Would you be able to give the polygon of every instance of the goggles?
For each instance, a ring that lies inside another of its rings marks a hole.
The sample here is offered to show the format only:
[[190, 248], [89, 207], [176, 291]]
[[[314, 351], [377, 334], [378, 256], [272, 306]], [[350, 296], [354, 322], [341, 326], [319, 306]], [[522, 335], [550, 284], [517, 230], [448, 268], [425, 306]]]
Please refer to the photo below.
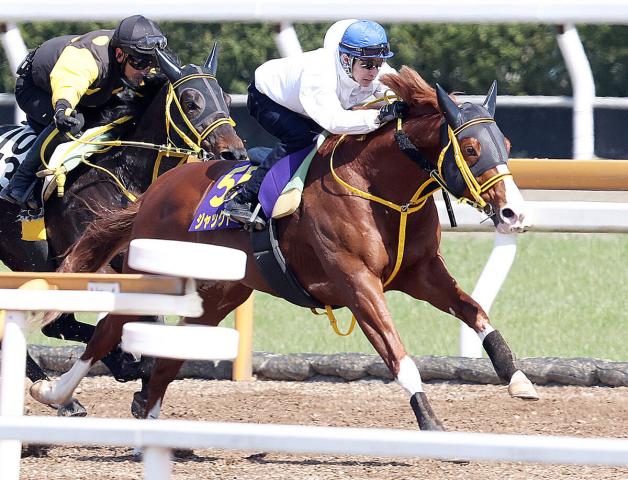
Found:
[[158, 48], [162, 50], [166, 48], [167, 44], [167, 38], [162, 35], [148, 35], [141, 38], [134, 43], [134, 48], [135, 47], [139, 50], [151, 52]]
[[356, 57], [386, 58], [392, 56], [390, 53], [390, 48], [388, 43], [378, 45], [374, 46], [362, 47], [351, 46], [341, 42], [339, 45], [347, 52], [351, 52], [352, 55]]
[[150, 57], [141, 57], [129, 55], [128, 58], [128, 64], [136, 70], [144, 70], [155, 65], [154, 60]]
[[375, 58], [377, 59], [367, 58], [358, 58], [357, 61], [358, 61], [361, 68], [368, 70], [376, 69], [380, 69], [385, 61], [383, 59]]

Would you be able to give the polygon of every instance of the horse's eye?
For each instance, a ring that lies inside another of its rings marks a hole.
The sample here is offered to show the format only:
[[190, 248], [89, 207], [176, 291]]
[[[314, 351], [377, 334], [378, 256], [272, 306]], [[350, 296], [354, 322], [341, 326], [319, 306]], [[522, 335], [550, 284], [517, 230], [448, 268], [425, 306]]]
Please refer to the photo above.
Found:
[[470, 145], [465, 147], [465, 154], [471, 156], [477, 156], [477, 154], [474, 148]]

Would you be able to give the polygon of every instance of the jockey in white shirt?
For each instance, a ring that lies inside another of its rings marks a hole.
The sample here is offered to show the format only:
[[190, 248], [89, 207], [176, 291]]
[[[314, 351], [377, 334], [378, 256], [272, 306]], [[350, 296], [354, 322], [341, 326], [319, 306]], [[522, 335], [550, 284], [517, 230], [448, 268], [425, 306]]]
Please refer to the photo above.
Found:
[[324, 48], [288, 57], [270, 60], [256, 69], [254, 82], [249, 86], [247, 103], [250, 114], [269, 132], [280, 140], [248, 182], [236, 187], [236, 193], [225, 205], [224, 213], [231, 218], [253, 228], [264, 228], [264, 218], [252, 214], [253, 205], [257, 203], [257, 194], [265, 173], [281, 158], [315, 143], [317, 135], [324, 130], [334, 134], [366, 134], [376, 129], [383, 123], [402, 116], [408, 108], [404, 102], [396, 101], [377, 109], [351, 110], [356, 106], [375, 97], [382, 97], [388, 88], [378, 80], [382, 74], [395, 72], [385, 61], [394, 55], [390, 50], [387, 35], [383, 27], [376, 22], [365, 20], [343, 20], [332, 25], [326, 35]]

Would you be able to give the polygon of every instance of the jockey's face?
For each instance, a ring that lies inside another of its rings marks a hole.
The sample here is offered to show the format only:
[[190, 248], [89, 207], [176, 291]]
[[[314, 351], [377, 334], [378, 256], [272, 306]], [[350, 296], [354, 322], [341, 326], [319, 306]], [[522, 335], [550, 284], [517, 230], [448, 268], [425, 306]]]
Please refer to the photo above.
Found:
[[124, 66], [122, 72], [126, 79], [130, 84], [135, 86], [140, 85], [144, 78], [150, 71], [153, 67], [153, 63], [147, 63], [142, 59], [138, 59], [131, 57], [120, 49], [116, 47], [116, 60]]
[[384, 60], [377, 58], [356, 58], [353, 63], [352, 70], [353, 79], [362, 87], [369, 87], [377, 75], [381, 66], [382, 66]]

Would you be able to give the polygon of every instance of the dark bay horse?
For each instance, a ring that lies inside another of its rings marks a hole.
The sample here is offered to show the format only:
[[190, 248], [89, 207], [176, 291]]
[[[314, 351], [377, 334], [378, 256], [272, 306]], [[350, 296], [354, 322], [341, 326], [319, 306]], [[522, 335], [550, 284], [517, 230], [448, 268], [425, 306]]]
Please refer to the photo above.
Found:
[[[424, 393], [420, 373], [403, 346], [386, 303], [384, 291], [398, 290], [425, 301], [463, 321], [479, 335], [499, 377], [508, 384], [512, 397], [538, 399], [533, 385], [516, 365], [514, 356], [499, 332], [492, 327], [482, 307], [460, 288], [448, 271], [439, 250], [440, 225], [434, 201], [427, 192], [442, 183], [452, 193], [488, 213], [500, 231], [521, 231], [526, 207], [507, 169], [508, 143], [493, 119], [497, 86], [492, 87], [483, 105], [457, 104], [438, 85], [436, 92], [415, 71], [404, 66], [399, 74], [385, 75], [384, 82], [411, 106], [403, 123], [389, 124], [365, 136], [329, 137], [319, 150], [309, 171], [300, 208], [292, 215], [276, 222], [282, 251], [289, 267], [310, 295], [327, 305], [347, 306], [399, 384], [406, 390], [421, 430], [443, 430]], [[199, 292], [204, 302], [204, 316], [189, 322], [216, 325], [247, 298], [253, 289], [273, 293], [254, 264], [248, 233], [241, 230], [222, 230], [214, 232], [187, 232], [196, 207], [207, 187], [227, 170], [226, 162], [210, 162], [179, 167], [164, 175], [130, 208], [101, 216], [88, 229], [61, 266], [61, 271], [95, 271], [135, 238], [156, 238], [215, 244], [244, 250], [249, 256], [246, 278], [237, 282], [214, 281], [200, 284]], [[113, 315], [100, 323], [82, 358], [56, 383], [38, 382], [31, 390], [33, 397], [47, 404], [68, 397], [94, 362], [119, 343], [123, 324], [134, 318]], [[168, 384], [175, 378], [182, 361], [159, 359], [151, 373], [144, 416], [157, 417]]]
[[[158, 57], [161, 70], [168, 79], [155, 86], [155, 95], [143, 104], [123, 102], [90, 123], [88, 127], [105, 123], [126, 113], [135, 114], [138, 106], [145, 111], [136, 113], [136, 125], [122, 137], [122, 148], [114, 148], [89, 158], [98, 168], [81, 165], [68, 173], [63, 197], [52, 196], [46, 204], [45, 213], [47, 241], [32, 242], [22, 241], [17, 207], [5, 202], [0, 220], [0, 259], [13, 271], [54, 271], [71, 245], [78, 239], [97, 212], [119, 208], [128, 205], [133, 197], [145, 191], [151, 183], [157, 170], [162, 172], [182, 162], [185, 152], [196, 154], [200, 157], [239, 160], [247, 158], [243, 143], [234, 130], [228, 107], [230, 100], [216, 80], [217, 54], [215, 45], [203, 67], [191, 65], [181, 67], [168, 55], [159, 52]], [[42, 330], [46, 335], [87, 343], [94, 331], [94, 326], [75, 321], [74, 315], [65, 315]], [[118, 379], [123, 380], [125, 374], [120, 369], [120, 350], [103, 359]], [[32, 381], [48, 378], [31, 357], [27, 358], [27, 374]], [[169, 145], [182, 150], [180, 156], [173, 151], [169, 157], [156, 150]], [[145, 148], [152, 145], [154, 150]]]

